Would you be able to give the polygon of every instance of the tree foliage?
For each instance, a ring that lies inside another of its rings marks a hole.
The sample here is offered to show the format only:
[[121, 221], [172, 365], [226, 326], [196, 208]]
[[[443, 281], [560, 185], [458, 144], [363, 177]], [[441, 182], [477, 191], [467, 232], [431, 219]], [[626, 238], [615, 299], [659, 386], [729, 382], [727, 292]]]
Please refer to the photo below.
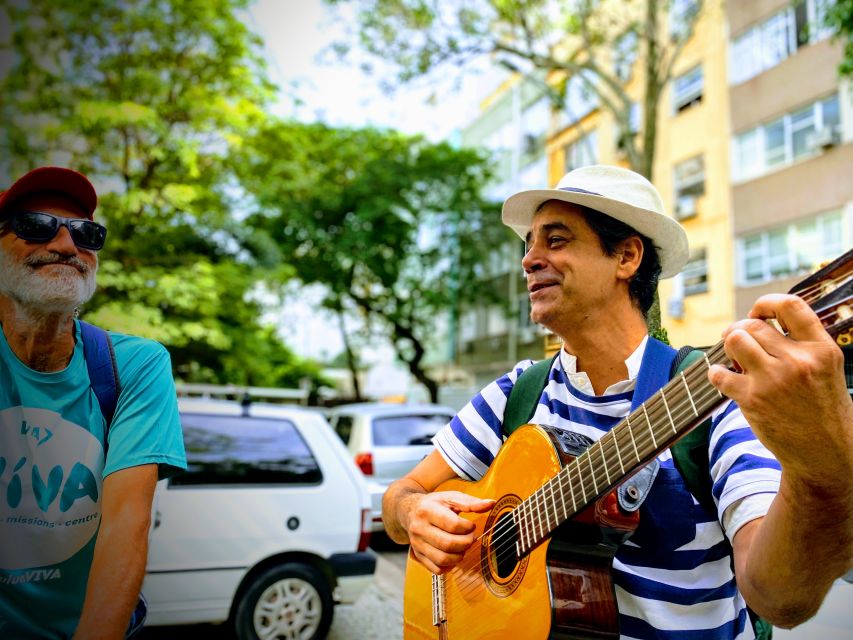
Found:
[[844, 58], [839, 68], [840, 75], [849, 77], [853, 76], [853, 0], [836, 0], [827, 7], [827, 24], [835, 30], [836, 36], [844, 42]]
[[67, 164], [94, 178], [102, 195], [98, 213], [109, 228], [108, 244], [101, 254], [100, 290], [85, 311], [86, 317], [109, 328], [160, 339], [170, 350], [177, 375], [185, 380], [292, 386], [305, 376], [317, 378], [317, 368], [300, 361], [259, 319], [263, 308], [251, 294], [261, 276], [272, 284], [287, 279], [293, 272], [280, 266], [278, 249], [266, 235], [237, 220], [242, 195], [232, 170], [232, 149], [263, 124], [273, 87], [266, 79], [256, 38], [237, 17], [249, 0], [91, 0], [1, 1], [0, 14], [9, 17], [11, 39], [0, 53], [12, 65], [0, 81], [0, 153], [11, 177], [44, 163]]
[[275, 239], [283, 255], [288, 256], [299, 278], [306, 283], [320, 282], [328, 288], [324, 305], [334, 311], [355, 309], [373, 332], [391, 336], [397, 354], [436, 401], [438, 386], [426, 370], [424, 358], [437, 334], [438, 319], [463, 292], [470, 298], [485, 294], [474, 287], [483, 256], [506, 239], [506, 231], [500, 224], [497, 206], [482, 200], [481, 188], [489, 179], [487, 163], [479, 153], [392, 132], [373, 129], [333, 129], [323, 125], [277, 122], [260, 131], [244, 145], [239, 163], [241, 180], [256, 197], [260, 208], [251, 221]]
[[[672, 0], [449, 0], [441, 3], [428, 0], [326, 0], [332, 4], [354, 6], [357, 18], [359, 47], [395, 65], [402, 83], [450, 66], [463, 67], [474, 58], [488, 54], [497, 63], [530, 76], [536, 71], [546, 72], [553, 87], [555, 102], [562, 102], [566, 79], [576, 75], [599, 97], [602, 108], [611, 114], [622, 132], [620, 143], [633, 169], [650, 178], [654, 160], [659, 103], [663, 89], [672, 78], [674, 66], [703, 7], [703, 0], [681, 3], [679, 12], [671, 11]], [[628, 34], [635, 35], [641, 65], [642, 94], [639, 99], [643, 121], [639, 136], [634, 135], [631, 114], [636, 97], [629, 94], [614, 65], [615, 44]]]

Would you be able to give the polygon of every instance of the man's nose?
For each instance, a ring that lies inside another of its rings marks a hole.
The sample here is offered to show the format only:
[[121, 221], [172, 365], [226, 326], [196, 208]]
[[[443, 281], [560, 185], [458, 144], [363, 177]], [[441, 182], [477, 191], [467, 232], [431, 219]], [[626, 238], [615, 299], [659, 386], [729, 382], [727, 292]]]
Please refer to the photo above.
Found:
[[539, 249], [536, 243], [529, 243], [522, 259], [522, 266], [526, 274], [543, 268], [545, 263], [543, 254]]
[[69, 230], [66, 226], [61, 226], [54, 238], [47, 243], [47, 249], [62, 255], [76, 255], [78, 251]]

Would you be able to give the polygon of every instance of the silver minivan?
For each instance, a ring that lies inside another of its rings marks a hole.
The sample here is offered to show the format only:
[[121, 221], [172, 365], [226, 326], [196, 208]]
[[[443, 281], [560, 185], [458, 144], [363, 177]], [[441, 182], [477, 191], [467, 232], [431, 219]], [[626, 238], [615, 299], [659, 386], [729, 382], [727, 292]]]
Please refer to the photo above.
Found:
[[432, 404], [359, 403], [339, 406], [329, 411], [330, 422], [347, 447], [356, 464], [361, 470], [368, 482], [372, 511], [372, 532], [384, 531], [381, 516], [382, 496], [390, 483], [403, 476], [431, 451], [433, 446], [431, 441], [437, 430], [449, 422], [456, 412], [448, 407]]

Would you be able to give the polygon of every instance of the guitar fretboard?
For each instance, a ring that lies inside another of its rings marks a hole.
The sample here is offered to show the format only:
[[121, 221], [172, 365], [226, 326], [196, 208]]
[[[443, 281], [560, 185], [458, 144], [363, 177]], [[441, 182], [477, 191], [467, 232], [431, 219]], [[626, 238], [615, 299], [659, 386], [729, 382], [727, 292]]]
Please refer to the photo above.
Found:
[[553, 530], [621, 483], [708, 416], [725, 399], [707, 380], [707, 372], [712, 364], [731, 365], [721, 342], [708, 351], [706, 355], [677, 375], [672, 380], [515, 508], [512, 513], [516, 535], [515, 543], [517, 556], [522, 557], [548, 537]]

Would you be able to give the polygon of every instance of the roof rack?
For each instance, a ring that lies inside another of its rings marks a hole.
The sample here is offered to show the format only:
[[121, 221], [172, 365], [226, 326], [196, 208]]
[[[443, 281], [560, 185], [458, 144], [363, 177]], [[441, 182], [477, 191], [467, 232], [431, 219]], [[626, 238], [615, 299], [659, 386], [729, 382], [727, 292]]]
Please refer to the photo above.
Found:
[[189, 383], [176, 383], [177, 396], [185, 398], [194, 397], [209, 398], [226, 396], [240, 399], [242, 403], [247, 404], [255, 398], [294, 402], [302, 404], [307, 404], [309, 393], [307, 389], [291, 388], [259, 387], [235, 385], [224, 385]]

